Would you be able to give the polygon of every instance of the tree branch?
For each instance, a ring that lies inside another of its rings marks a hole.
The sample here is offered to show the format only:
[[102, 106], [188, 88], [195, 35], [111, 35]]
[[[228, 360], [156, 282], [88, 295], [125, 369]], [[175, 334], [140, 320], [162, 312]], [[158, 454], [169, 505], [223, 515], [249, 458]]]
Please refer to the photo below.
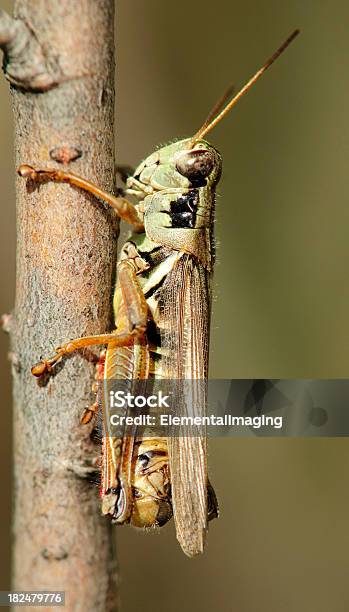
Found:
[[[101, 333], [111, 328], [111, 298], [116, 252], [117, 223], [115, 217], [94, 199], [67, 185], [47, 184], [36, 186], [17, 178], [17, 276], [15, 309], [11, 319], [5, 318], [2, 324], [10, 329], [14, 387], [14, 459], [15, 463], [14, 568], [14, 589], [37, 589], [66, 590], [66, 609], [99, 612], [117, 609], [115, 559], [113, 555], [110, 525], [100, 514], [97, 486], [89, 481], [95, 475], [97, 450], [91, 439], [91, 426], [79, 427], [79, 418], [86, 404], [92, 400], [91, 387], [94, 372], [93, 365], [82, 355], [66, 360], [47, 383], [40, 386], [30, 373], [31, 365], [61, 342], [80, 335]], [[113, 0], [44, 0], [17, 0], [15, 20], [2, 12], [0, 16], [0, 44], [5, 54], [5, 74], [12, 84], [15, 131], [16, 166], [23, 162], [45, 166], [69, 163], [69, 169], [97, 182], [105, 189], [112, 190], [114, 183], [114, 71]]]
[[5, 11], [0, 9], [0, 48], [4, 51], [3, 68], [6, 78], [14, 85], [22, 88], [26, 90], [39, 91], [46, 91], [59, 83], [59, 73], [54, 68], [48, 66], [42, 48], [34, 34], [24, 22], [20, 19], [15, 19], [9, 16]]

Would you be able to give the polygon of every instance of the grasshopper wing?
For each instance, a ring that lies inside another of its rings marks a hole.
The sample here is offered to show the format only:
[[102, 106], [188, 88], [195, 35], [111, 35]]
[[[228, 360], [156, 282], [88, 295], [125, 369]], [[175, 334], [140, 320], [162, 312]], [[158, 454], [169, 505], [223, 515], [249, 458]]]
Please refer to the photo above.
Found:
[[[206, 384], [208, 360], [208, 343], [210, 308], [210, 289], [208, 272], [192, 256], [184, 254], [168, 276], [162, 290], [161, 300], [164, 324], [162, 339], [165, 348], [166, 376], [170, 379], [175, 379], [176, 393], [176, 416], [203, 416], [206, 411]], [[205, 426], [191, 427], [188, 432], [184, 424], [168, 438], [173, 506], [177, 538], [184, 552], [190, 557], [203, 552], [208, 520], [208, 489], [206, 435]]]

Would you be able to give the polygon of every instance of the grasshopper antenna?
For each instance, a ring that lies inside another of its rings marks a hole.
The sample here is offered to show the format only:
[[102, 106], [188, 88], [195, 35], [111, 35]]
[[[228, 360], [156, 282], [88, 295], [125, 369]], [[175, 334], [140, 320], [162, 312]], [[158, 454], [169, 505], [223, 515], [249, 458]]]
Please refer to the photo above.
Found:
[[226, 105], [223, 109], [218, 112], [222, 105], [232, 93], [232, 87], [229, 87], [228, 89], [211, 111], [204, 123], [196, 133], [191, 140], [192, 146], [209, 132], [229, 113], [232, 108], [240, 99], [255, 83], [274, 62], [298, 35], [300, 31], [296, 28], [292, 33], [279, 48], [241, 89]]
[[234, 85], [230, 85], [220, 98], [212, 108], [209, 113], [201, 127], [200, 131], [207, 127], [217, 114], [220, 112], [227, 101], [233, 94], [235, 90]]

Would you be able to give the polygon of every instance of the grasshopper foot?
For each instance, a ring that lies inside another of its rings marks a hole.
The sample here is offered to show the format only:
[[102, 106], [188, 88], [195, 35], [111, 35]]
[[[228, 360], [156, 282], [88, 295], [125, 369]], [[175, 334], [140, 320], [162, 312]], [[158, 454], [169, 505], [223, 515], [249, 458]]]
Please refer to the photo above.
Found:
[[49, 180], [60, 182], [67, 182], [67, 175], [59, 170], [51, 169], [35, 168], [27, 164], [23, 164], [18, 167], [17, 172], [22, 178], [27, 178], [33, 181], [37, 181], [42, 180], [42, 181]]
[[[31, 373], [36, 377], [40, 377], [44, 375], [44, 374], [48, 374], [52, 372], [53, 368], [57, 361], [59, 361], [63, 355], [69, 352], [63, 348], [59, 347], [56, 350], [56, 354], [51, 358], [46, 360], [42, 360], [35, 364], [31, 369]], [[69, 343], [66, 345], [70, 347], [71, 343]]]
[[30, 178], [34, 180], [37, 176], [37, 172], [34, 168], [29, 165], [25, 164], [23, 164], [18, 167], [17, 172], [21, 177], [26, 178]]
[[50, 372], [51, 370], [51, 366], [45, 361], [40, 361], [31, 368], [31, 372], [33, 376], [38, 377], [40, 377], [46, 373]]
[[93, 405], [85, 407], [84, 411], [81, 417], [80, 422], [81, 425], [85, 425], [89, 423], [97, 413], [98, 411], [98, 402], [96, 401]]

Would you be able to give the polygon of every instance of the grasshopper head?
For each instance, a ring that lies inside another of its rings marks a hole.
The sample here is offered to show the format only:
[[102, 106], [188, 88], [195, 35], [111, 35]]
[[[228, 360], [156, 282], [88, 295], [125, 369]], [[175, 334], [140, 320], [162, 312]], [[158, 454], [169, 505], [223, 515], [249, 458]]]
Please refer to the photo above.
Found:
[[205, 141], [201, 140], [193, 144], [191, 139], [185, 139], [162, 147], [144, 160], [136, 170], [133, 176], [127, 180], [127, 191], [141, 199], [148, 195], [161, 191], [175, 188], [188, 189], [194, 187], [213, 186], [218, 182], [221, 172], [221, 156], [215, 148]]

